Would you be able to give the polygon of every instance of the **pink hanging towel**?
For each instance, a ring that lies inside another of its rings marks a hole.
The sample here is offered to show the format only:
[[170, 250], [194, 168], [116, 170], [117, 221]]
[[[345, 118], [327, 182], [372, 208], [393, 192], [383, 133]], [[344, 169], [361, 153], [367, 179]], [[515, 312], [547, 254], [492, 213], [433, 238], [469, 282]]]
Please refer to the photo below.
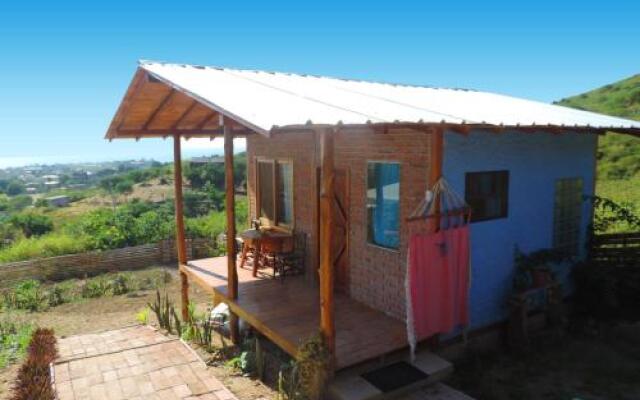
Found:
[[407, 329], [412, 352], [417, 341], [430, 337], [435, 334], [449, 332], [460, 325], [468, 325], [469, 250], [469, 236], [468, 225], [428, 234], [418, 234], [411, 237], [409, 246], [407, 278]]

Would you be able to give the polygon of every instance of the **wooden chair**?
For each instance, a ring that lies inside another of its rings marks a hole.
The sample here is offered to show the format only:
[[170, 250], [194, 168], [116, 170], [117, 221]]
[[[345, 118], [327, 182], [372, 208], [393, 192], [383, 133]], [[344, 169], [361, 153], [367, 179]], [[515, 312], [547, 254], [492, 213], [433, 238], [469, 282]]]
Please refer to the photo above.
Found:
[[307, 235], [304, 232], [294, 233], [293, 247], [289, 249], [282, 249], [286, 251], [279, 252], [275, 256], [275, 264], [282, 281], [288, 275], [296, 275], [304, 272], [305, 268]]
[[263, 267], [272, 268], [273, 272], [273, 277], [275, 278], [278, 271], [277, 270], [278, 268], [276, 260], [276, 256], [282, 249], [282, 242], [279, 240], [267, 237], [263, 237], [260, 241], [260, 265]]

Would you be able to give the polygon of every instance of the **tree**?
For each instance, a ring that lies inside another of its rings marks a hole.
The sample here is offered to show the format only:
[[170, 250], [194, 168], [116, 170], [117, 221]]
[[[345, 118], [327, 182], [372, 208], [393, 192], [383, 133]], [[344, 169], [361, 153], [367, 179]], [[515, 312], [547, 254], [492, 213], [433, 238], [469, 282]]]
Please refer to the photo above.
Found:
[[53, 231], [53, 223], [51, 218], [45, 215], [30, 213], [26, 213], [24, 214], [16, 214], [9, 219], [9, 223], [22, 231], [25, 237], [29, 238], [33, 236], [39, 236], [47, 233]]
[[129, 194], [130, 195], [133, 191], [133, 188], [134, 182], [128, 179], [124, 179], [116, 183], [115, 188], [115, 192], [121, 195], [125, 195], [125, 200]]
[[9, 210], [14, 211], [20, 211], [32, 205], [33, 201], [32, 197], [28, 195], [17, 195], [9, 199]]
[[6, 189], [6, 193], [11, 196], [15, 196], [21, 194], [25, 192], [25, 186], [21, 182], [16, 180], [12, 180], [7, 186]]

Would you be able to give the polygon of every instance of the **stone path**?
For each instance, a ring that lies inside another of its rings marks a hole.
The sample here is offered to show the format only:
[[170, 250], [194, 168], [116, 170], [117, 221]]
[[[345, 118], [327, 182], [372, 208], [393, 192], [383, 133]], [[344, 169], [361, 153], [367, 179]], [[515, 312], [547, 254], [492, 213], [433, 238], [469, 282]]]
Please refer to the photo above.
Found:
[[79, 335], [58, 340], [60, 356], [54, 367], [54, 382], [59, 400], [102, 400], [140, 399], [237, 400], [235, 396], [216, 378], [208, 371], [206, 365], [188, 346], [178, 339], [171, 339], [146, 326], [136, 326], [95, 334]]

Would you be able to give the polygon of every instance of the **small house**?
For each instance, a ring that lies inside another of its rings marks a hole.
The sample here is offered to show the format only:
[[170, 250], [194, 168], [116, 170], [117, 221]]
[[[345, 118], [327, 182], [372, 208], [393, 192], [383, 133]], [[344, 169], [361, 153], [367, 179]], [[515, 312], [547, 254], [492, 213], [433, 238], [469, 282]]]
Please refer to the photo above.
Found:
[[65, 207], [69, 205], [71, 201], [70, 197], [65, 195], [61, 195], [57, 196], [54, 196], [45, 198], [49, 206], [54, 207]]
[[[293, 356], [301, 342], [320, 329], [339, 369], [406, 347], [408, 307], [407, 275], [412, 233], [411, 217], [430, 197], [435, 184], [445, 178], [449, 191], [456, 194], [470, 210], [468, 225], [468, 262], [471, 278], [468, 287], [468, 330], [486, 329], [505, 319], [507, 299], [513, 289], [516, 250], [526, 253], [553, 247], [575, 257], [583, 257], [592, 210], [584, 198], [595, 192], [596, 151], [599, 137], [610, 132], [640, 135], [640, 123], [523, 99], [479, 91], [379, 83], [314, 76], [147, 62], [141, 62], [105, 137], [111, 139], [161, 137], [174, 139], [178, 252], [184, 288], [190, 279], [210, 291], [215, 300], [228, 303], [232, 313], [232, 328], [238, 316]], [[187, 261], [181, 213], [180, 138], [224, 137], [227, 180], [233, 180], [233, 138], [246, 138], [248, 168], [247, 190], [251, 220], [259, 220], [276, 232], [302, 234], [306, 240], [304, 274], [279, 280], [254, 275], [236, 259], [233, 190], [227, 190], [227, 257]], [[424, 225], [435, 232], [441, 229], [439, 220]], [[556, 271], [562, 279], [570, 273], [566, 268]]]

